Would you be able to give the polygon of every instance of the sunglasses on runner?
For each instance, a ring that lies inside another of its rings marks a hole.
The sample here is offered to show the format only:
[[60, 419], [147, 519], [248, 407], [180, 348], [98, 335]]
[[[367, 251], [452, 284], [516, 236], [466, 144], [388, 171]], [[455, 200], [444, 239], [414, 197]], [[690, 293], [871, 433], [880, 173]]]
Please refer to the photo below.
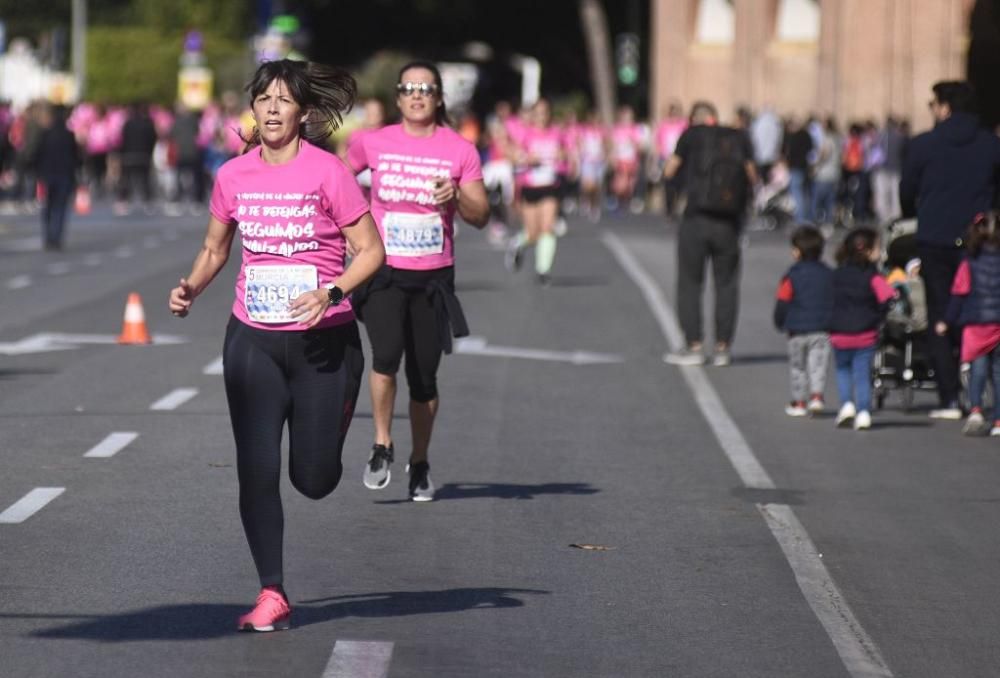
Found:
[[432, 83], [424, 83], [406, 82], [396, 84], [397, 93], [406, 96], [411, 96], [415, 93], [418, 93], [425, 97], [436, 95], [438, 91], [437, 85]]

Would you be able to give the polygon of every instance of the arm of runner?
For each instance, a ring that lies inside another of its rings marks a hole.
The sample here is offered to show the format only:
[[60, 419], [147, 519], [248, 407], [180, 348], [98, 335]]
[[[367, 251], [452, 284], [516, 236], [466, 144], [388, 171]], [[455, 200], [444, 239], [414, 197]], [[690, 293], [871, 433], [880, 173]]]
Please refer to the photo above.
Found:
[[460, 186], [457, 181], [444, 179], [437, 184], [434, 195], [437, 205], [443, 205], [454, 200], [459, 215], [464, 221], [477, 228], [482, 228], [487, 224], [489, 217], [489, 204], [483, 180], [468, 181]]
[[169, 309], [175, 316], [186, 317], [195, 299], [211, 282], [227, 262], [235, 233], [235, 225], [223, 222], [211, 215], [202, 248], [196, 257], [189, 275], [181, 279], [179, 285], [171, 290], [169, 301]]
[[[375, 274], [385, 261], [384, 246], [374, 221], [369, 212], [365, 212], [357, 220], [341, 229], [353, 254], [350, 265], [334, 283], [346, 296]], [[292, 314], [300, 323], [309, 327], [315, 326], [324, 316], [330, 305], [329, 293], [326, 286], [300, 295], [288, 305]]]

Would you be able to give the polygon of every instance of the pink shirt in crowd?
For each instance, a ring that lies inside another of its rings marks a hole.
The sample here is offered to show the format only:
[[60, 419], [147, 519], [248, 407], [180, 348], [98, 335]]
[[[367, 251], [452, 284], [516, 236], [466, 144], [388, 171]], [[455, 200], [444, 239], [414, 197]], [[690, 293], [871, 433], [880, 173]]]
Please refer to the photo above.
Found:
[[[347, 245], [341, 229], [354, 223], [369, 210], [352, 173], [339, 158], [302, 140], [296, 157], [283, 165], [271, 165], [262, 160], [260, 146], [224, 163], [218, 171], [209, 209], [219, 221], [239, 227], [242, 245], [242, 264], [236, 280], [233, 313], [239, 320], [253, 327], [271, 330], [301, 331], [305, 327], [296, 321], [282, 320], [287, 302], [303, 290], [316, 289], [333, 282], [343, 273]], [[348, 323], [355, 318], [349, 300], [329, 309], [317, 327], [328, 327]]]
[[606, 150], [605, 146], [607, 135], [605, 127], [599, 124], [588, 124], [583, 126], [579, 133], [578, 145], [581, 161], [593, 163], [604, 162]]
[[639, 150], [643, 140], [643, 130], [638, 124], [619, 124], [614, 126], [611, 133], [612, 149], [615, 162], [625, 164], [636, 164], [639, 160]]
[[[978, 358], [991, 352], [1000, 344], [1000, 324], [996, 323], [968, 324], [963, 329], [960, 356], [961, 362], [971, 362]], [[960, 264], [956, 272], [951, 289], [951, 295], [966, 296], [971, 293], [971, 272], [968, 260], [964, 260]]]
[[405, 132], [399, 123], [361, 135], [347, 151], [348, 164], [356, 173], [368, 168], [372, 169], [371, 190], [372, 213], [386, 248], [386, 263], [394, 268], [412, 270], [434, 270], [454, 265], [454, 229], [455, 207], [453, 203], [440, 207], [434, 203], [435, 181], [442, 178], [454, 180], [461, 186], [470, 182], [483, 180], [478, 153], [474, 146], [450, 128], [438, 125], [430, 137], [414, 137]]
[[525, 128], [522, 137], [521, 148], [528, 157], [523, 168], [522, 185], [534, 188], [539, 188], [553, 186], [558, 182], [563, 145], [563, 133], [558, 127], [552, 126], [543, 129], [532, 126]]
[[660, 122], [656, 130], [655, 137], [655, 141], [658, 154], [660, 158], [665, 159], [669, 158], [673, 153], [681, 134], [688, 128], [688, 121], [683, 118], [669, 118]]
[[[846, 350], [867, 348], [876, 345], [878, 338], [878, 329], [873, 329], [867, 331], [853, 334], [837, 333], [830, 333], [830, 341], [832, 348]], [[873, 275], [870, 282], [872, 292], [880, 306], [896, 296], [896, 291], [881, 275]]]

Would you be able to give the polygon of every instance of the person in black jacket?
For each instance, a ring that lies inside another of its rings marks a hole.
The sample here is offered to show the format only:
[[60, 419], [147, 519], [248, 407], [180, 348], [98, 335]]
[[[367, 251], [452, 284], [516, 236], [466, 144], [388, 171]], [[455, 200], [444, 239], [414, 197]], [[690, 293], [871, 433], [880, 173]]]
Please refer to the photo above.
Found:
[[[934, 98], [928, 103], [936, 125], [931, 131], [916, 136], [910, 143], [906, 152], [900, 186], [900, 201], [904, 217], [916, 217], [918, 221], [916, 240], [927, 297], [929, 323], [933, 326], [944, 319], [951, 284], [962, 257], [965, 230], [976, 214], [986, 212], [992, 207], [995, 198], [997, 173], [1000, 168], [1000, 138], [982, 127], [976, 113], [975, 93], [967, 82], [945, 81], [933, 85]], [[936, 376], [940, 408], [931, 411], [931, 417], [960, 420], [958, 364], [956, 349], [959, 343], [957, 332], [949, 331], [941, 336], [932, 332], [928, 339], [928, 348]]]
[[829, 334], [833, 303], [832, 270], [821, 261], [824, 242], [822, 234], [814, 227], [806, 225], [796, 229], [791, 237], [792, 255], [796, 262], [783, 276], [777, 292], [774, 313], [774, 323], [778, 329], [787, 333], [792, 401], [785, 409], [787, 415], [798, 417], [822, 412], [825, 406], [823, 397], [831, 352]]
[[44, 109], [42, 115], [43, 129], [33, 156], [39, 179], [45, 187], [44, 204], [41, 211], [44, 249], [49, 250], [58, 250], [62, 248], [67, 212], [76, 183], [76, 174], [79, 158], [78, 147], [73, 133], [67, 128], [65, 108]]
[[151, 177], [152, 154], [157, 141], [157, 135], [155, 127], [146, 104], [139, 103], [131, 106], [128, 117], [122, 129], [122, 141], [120, 149], [122, 174], [119, 185], [118, 203], [115, 207], [116, 214], [123, 215], [128, 214], [128, 207], [133, 188], [137, 186], [142, 195], [147, 212], [151, 211], [153, 199]]

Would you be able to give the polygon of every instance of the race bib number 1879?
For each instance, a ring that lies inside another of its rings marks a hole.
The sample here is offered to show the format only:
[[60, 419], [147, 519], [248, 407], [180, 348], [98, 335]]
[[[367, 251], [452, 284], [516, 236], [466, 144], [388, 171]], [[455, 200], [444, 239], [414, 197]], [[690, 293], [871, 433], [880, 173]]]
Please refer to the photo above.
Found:
[[384, 240], [386, 254], [394, 256], [409, 257], [439, 254], [443, 252], [444, 244], [444, 227], [440, 213], [418, 214], [395, 212], [386, 212], [383, 218]]
[[262, 323], [286, 323], [295, 321], [288, 309], [289, 303], [304, 292], [314, 290], [318, 287], [316, 267], [311, 265], [276, 266], [247, 266], [245, 272], [245, 291], [244, 302], [248, 317], [252, 321]]

